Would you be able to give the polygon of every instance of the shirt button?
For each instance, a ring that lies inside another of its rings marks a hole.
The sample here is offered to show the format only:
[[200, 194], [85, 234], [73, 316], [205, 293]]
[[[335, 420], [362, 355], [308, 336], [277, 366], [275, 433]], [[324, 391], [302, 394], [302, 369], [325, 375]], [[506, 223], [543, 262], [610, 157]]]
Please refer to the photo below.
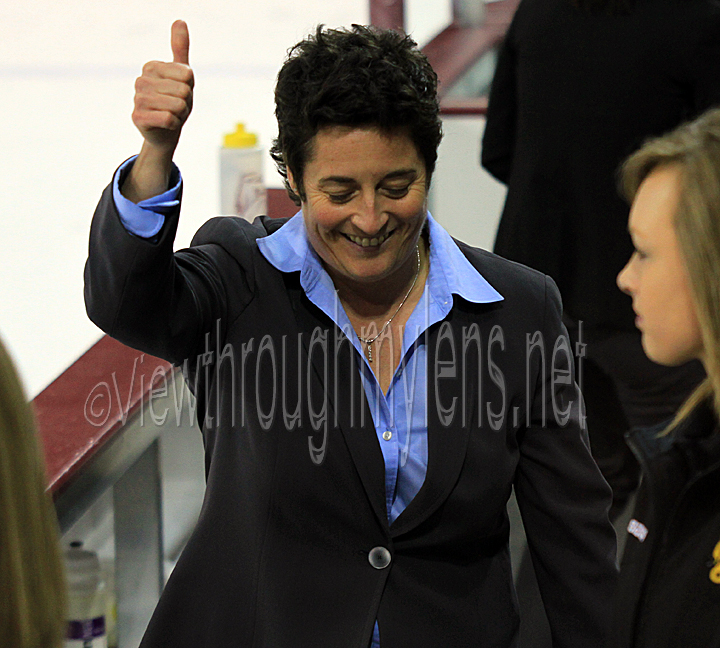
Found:
[[392, 437], [392, 431], [388, 430], [386, 430], [382, 435], [384, 440], [389, 441]]
[[372, 567], [379, 570], [387, 567], [391, 561], [391, 554], [385, 547], [379, 546], [374, 548], [369, 552], [368, 559]]

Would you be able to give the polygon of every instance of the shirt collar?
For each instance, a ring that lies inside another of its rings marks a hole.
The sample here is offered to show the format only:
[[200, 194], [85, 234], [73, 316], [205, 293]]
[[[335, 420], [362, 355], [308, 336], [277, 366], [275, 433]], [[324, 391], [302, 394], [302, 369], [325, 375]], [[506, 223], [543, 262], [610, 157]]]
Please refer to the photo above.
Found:
[[430, 274], [428, 278], [431, 288], [435, 285], [449, 295], [457, 295], [470, 302], [477, 303], [490, 303], [503, 300], [503, 296], [493, 287], [467, 259], [448, 232], [434, 220], [429, 213], [427, 219], [430, 244]]
[[[430, 244], [430, 266], [428, 284], [432, 296], [440, 301], [444, 296], [457, 295], [470, 302], [477, 303], [491, 303], [504, 299], [470, 263], [447, 231], [438, 224], [428, 212], [427, 221]], [[280, 228], [269, 236], [258, 239], [259, 248], [264, 257], [281, 272], [301, 272], [301, 285], [306, 293], [310, 293], [319, 281], [329, 287], [333, 285], [318, 256], [309, 244], [301, 210]]]

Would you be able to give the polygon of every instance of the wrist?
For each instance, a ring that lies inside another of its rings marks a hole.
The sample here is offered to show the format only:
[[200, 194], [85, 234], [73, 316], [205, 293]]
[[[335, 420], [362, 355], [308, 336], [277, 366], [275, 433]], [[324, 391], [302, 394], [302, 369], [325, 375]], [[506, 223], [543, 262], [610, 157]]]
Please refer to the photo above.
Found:
[[141, 150], [135, 161], [131, 170], [120, 187], [121, 192], [123, 196], [134, 203], [138, 203], [142, 201], [164, 193], [169, 187], [170, 180], [173, 167], [173, 158], [174, 148], [157, 147], [144, 142]]

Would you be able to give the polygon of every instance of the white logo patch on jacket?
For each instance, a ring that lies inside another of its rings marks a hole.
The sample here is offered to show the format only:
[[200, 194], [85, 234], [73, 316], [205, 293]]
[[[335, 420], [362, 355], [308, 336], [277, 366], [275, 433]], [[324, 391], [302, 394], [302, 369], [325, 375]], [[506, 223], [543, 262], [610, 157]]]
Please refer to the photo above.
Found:
[[627, 530], [630, 534], [637, 538], [640, 542], [644, 541], [648, 533], [647, 527], [643, 524], [635, 519], [631, 519], [628, 525]]

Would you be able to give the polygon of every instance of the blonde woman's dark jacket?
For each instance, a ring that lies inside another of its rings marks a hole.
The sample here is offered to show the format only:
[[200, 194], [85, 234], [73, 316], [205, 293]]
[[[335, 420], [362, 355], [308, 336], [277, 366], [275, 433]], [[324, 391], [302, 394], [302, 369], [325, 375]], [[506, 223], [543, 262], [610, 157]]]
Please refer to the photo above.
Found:
[[720, 648], [720, 432], [711, 408], [703, 403], [672, 437], [657, 437], [658, 430], [640, 430], [630, 433], [628, 440], [643, 466], [643, 476], [634, 513], [629, 525], [617, 596], [613, 648]]

